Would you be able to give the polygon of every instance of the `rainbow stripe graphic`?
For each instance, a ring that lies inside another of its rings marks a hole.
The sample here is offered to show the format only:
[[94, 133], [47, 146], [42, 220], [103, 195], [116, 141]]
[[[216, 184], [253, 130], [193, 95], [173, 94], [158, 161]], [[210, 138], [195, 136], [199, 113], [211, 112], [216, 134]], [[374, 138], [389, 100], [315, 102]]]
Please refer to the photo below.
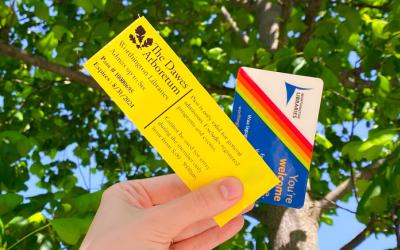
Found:
[[239, 69], [237, 81], [236, 91], [265, 123], [299, 161], [309, 171], [313, 149], [313, 146], [271, 100], [246, 73], [243, 69]]

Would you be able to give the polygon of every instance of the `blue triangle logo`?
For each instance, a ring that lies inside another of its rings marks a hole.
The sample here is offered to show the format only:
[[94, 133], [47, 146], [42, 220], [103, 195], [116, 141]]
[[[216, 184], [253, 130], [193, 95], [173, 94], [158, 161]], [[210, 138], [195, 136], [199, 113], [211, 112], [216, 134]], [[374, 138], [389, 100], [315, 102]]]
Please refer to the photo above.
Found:
[[293, 96], [296, 90], [311, 90], [311, 88], [306, 88], [298, 87], [294, 85], [290, 84], [287, 82], [285, 82], [287, 96], [287, 100], [286, 104], [288, 104]]

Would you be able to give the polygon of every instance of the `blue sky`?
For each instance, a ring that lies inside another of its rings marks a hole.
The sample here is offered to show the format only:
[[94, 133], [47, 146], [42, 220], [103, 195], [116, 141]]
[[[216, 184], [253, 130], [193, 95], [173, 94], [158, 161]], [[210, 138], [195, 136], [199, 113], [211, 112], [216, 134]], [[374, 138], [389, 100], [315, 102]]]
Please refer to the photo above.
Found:
[[[357, 221], [354, 214], [339, 208], [337, 210], [337, 215], [332, 216], [333, 221], [333, 225], [321, 224], [319, 232], [319, 243], [320, 249], [327, 250], [339, 249], [365, 228], [365, 226]], [[104, 180], [102, 172], [93, 173], [89, 179], [89, 167], [81, 167], [73, 172], [78, 179], [78, 183], [77, 185], [87, 189], [90, 184], [90, 191], [97, 191], [101, 187]], [[388, 237], [382, 234], [377, 235], [379, 236], [371, 235], [356, 249], [369, 250], [375, 250], [393, 248], [396, 246], [396, 241], [395, 236]], [[38, 180], [37, 176], [32, 176], [28, 182], [29, 191], [20, 193], [26, 197], [32, 196], [44, 192], [35, 185]], [[79, 163], [79, 159], [73, 155], [73, 151], [77, 144], [69, 146], [66, 150], [57, 154], [56, 159], [59, 160], [64, 160], [68, 159], [77, 163]], [[364, 139], [368, 136], [368, 130], [365, 125], [365, 122], [360, 122], [355, 131], [356, 135]], [[356, 211], [357, 205], [356, 201], [353, 196], [347, 203], [339, 201], [338, 204], [352, 211]], [[43, 157], [43, 163], [51, 161], [48, 157]], [[96, 166], [92, 158], [90, 168], [95, 168]], [[336, 130], [341, 131], [341, 127], [337, 127]], [[329, 188], [333, 189], [334, 187], [331, 183]], [[125, 119], [127, 123], [131, 122], [127, 119]], [[328, 175], [323, 177], [329, 179]], [[125, 179], [122, 175], [121, 180]]]
[[[354, 214], [341, 209], [337, 209], [337, 215], [333, 216], [333, 225], [331, 226], [322, 223], [319, 233], [319, 243], [320, 249], [327, 250], [340, 248], [360, 232], [365, 226], [357, 221]], [[381, 234], [377, 236], [373, 235], [369, 236], [357, 249], [373, 250], [380, 249], [394, 248], [396, 244], [396, 240], [394, 236], [387, 237]], [[31, 176], [30, 180], [27, 182], [29, 189], [27, 192], [21, 192], [25, 196], [32, 196], [43, 192], [44, 191], [36, 187], [37, 177]], [[78, 185], [86, 188], [88, 181], [83, 181], [88, 178], [89, 169], [87, 166], [75, 171], [75, 174], [79, 181]], [[97, 191], [103, 180], [102, 172], [100, 172], [91, 176], [90, 186], [92, 191]], [[340, 205], [350, 210], [355, 211], [357, 206], [354, 196], [347, 203], [339, 202]], [[78, 161], [72, 154], [73, 146], [57, 156], [61, 158], [67, 158]], [[359, 60], [358, 55], [353, 51], [349, 56], [349, 62], [354, 66]], [[362, 138], [366, 138], [367, 134], [367, 129], [361, 125], [356, 132], [359, 133]], [[232, 86], [234, 82], [234, 78], [233, 75], [227, 85], [228, 86]], [[1, 109], [3, 100], [0, 95], [0, 111]], [[93, 163], [91, 167], [96, 167]]]
[[[337, 209], [337, 216], [333, 216], [333, 225], [331, 226], [322, 223], [319, 233], [319, 243], [320, 249], [327, 250], [335, 250], [339, 249], [353, 238], [365, 228], [365, 225], [359, 223], [355, 217], [355, 215], [347, 211], [341, 209]], [[382, 234], [377, 235], [379, 236], [371, 235], [358, 247], [355, 249], [364, 250], [375, 250], [392, 248], [396, 248], [396, 239], [394, 235], [387, 237]], [[338, 202], [338, 204], [353, 211], [356, 211], [357, 204], [354, 198], [351, 198], [348, 203]]]

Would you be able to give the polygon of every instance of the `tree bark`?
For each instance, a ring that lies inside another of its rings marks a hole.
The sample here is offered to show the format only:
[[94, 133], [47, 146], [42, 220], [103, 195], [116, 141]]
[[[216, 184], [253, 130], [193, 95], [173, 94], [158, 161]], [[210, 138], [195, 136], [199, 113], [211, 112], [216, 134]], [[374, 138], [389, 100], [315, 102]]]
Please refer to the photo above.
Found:
[[344, 246], [339, 250], [351, 250], [355, 248], [361, 244], [369, 235], [370, 232], [368, 231], [371, 230], [367, 227], [360, 232], [360, 233]]
[[[305, 249], [309, 250], [318, 249], [318, 235], [320, 210], [315, 208], [315, 202], [307, 193], [303, 208], [297, 209], [268, 205], [266, 209], [258, 210], [254, 212], [256, 218], [268, 228], [269, 248], [273, 250], [298, 249]], [[274, 1], [258, 0], [253, 5], [257, 17], [259, 28], [260, 39], [266, 48], [273, 51], [284, 45], [286, 41], [285, 27], [287, 19], [290, 15], [292, 1], [284, 1], [281, 5]]]
[[314, 206], [314, 202], [311, 197], [307, 194], [304, 206], [300, 209], [296, 209], [276, 206], [268, 205], [260, 219], [263, 224], [268, 228], [269, 236], [269, 249], [276, 250], [286, 250], [305, 249], [309, 250], [318, 249], [319, 214], [317, 214]]
[[281, 12], [281, 6], [278, 4], [271, 1], [261, 0], [257, 0], [255, 4], [256, 15], [258, 20], [259, 28], [258, 27], [261, 42], [263, 43], [265, 47], [273, 51], [277, 49], [279, 44], [279, 20]]
[[[0, 55], [5, 55], [16, 60], [20, 60], [25, 63], [31, 65], [36, 66], [40, 69], [55, 73], [81, 85], [85, 87], [90, 87], [94, 89], [99, 91], [103, 91], [96, 81], [91, 77], [86, 75], [81, 71], [72, 69], [56, 63], [50, 61], [42, 57], [28, 52], [0, 40]], [[206, 86], [206, 89], [211, 93], [216, 93], [220, 95], [231, 95], [233, 91], [233, 88], [228, 88], [221, 86]]]

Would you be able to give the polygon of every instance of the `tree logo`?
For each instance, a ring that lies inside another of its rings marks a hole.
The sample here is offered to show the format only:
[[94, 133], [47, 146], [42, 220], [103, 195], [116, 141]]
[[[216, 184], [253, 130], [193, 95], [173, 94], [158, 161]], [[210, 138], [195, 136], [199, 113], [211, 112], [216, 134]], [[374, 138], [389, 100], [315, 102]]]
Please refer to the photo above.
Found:
[[135, 30], [135, 36], [132, 34], [129, 35], [129, 37], [132, 43], [136, 45], [136, 47], [140, 49], [144, 47], [148, 47], [152, 45], [153, 43], [153, 39], [151, 38], [147, 38], [145, 39], [146, 30], [140, 25]]
[[294, 94], [296, 90], [311, 90], [311, 88], [306, 88], [298, 87], [294, 85], [290, 84], [287, 82], [285, 82], [287, 97], [287, 104], [289, 103]]

